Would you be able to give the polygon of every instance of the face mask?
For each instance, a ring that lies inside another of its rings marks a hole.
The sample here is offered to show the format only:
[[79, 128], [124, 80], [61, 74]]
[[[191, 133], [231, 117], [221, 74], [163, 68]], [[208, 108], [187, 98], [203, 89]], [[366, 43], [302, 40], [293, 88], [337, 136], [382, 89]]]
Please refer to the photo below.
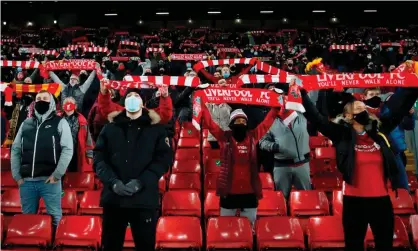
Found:
[[35, 103], [35, 109], [38, 113], [42, 115], [46, 113], [49, 109], [50, 102], [40, 100]]
[[142, 99], [138, 97], [134, 96], [131, 96], [125, 99], [125, 108], [127, 111], [132, 113], [137, 112], [141, 109], [142, 103]]
[[387, 49], [389, 50], [387, 51], [392, 52], [393, 50], [393, 48], [391, 47]]
[[254, 52], [254, 56], [257, 56], [258, 54], [258, 52]]
[[71, 102], [68, 102], [64, 104], [63, 109], [65, 112], [70, 112], [74, 111], [76, 106], [75, 105], [75, 104]]
[[369, 114], [366, 110], [364, 111], [363, 111], [357, 114], [353, 114], [353, 119], [358, 123], [362, 125], [367, 125], [369, 121]]
[[381, 102], [381, 98], [377, 96], [374, 96], [374, 97], [364, 101], [364, 103], [368, 106], [373, 108], [377, 108], [380, 107]]
[[228, 78], [230, 75], [230, 73], [228, 72], [224, 73], [223, 72], [223, 76], [224, 78]]
[[186, 66], [187, 68], [191, 68], [191, 63], [187, 63]]
[[232, 135], [236, 141], [240, 142], [244, 140], [246, 135], [246, 133], [248, 129], [247, 125], [239, 124], [234, 124], [230, 126], [230, 127], [232, 131]]

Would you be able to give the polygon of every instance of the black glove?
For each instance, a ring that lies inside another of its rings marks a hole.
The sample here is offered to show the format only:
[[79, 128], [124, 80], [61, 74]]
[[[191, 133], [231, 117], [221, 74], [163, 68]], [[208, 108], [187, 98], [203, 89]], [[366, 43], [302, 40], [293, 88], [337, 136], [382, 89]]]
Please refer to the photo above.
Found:
[[279, 144], [275, 143], [274, 143], [272, 148], [272, 152], [274, 153], [278, 153], [280, 150]]
[[112, 186], [112, 190], [117, 194], [120, 196], [132, 196], [133, 193], [121, 182], [123, 181], [117, 180], [117, 182], [116, 180]]
[[136, 179], [133, 179], [129, 181], [125, 186], [126, 186], [128, 191], [132, 194], [136, 193], [142, 190], [142, 185], [140, 181]]

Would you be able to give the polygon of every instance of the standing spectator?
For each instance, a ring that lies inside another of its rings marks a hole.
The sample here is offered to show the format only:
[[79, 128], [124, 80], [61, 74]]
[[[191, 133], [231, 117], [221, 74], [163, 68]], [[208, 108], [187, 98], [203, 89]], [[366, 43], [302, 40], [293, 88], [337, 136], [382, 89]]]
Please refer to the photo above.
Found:
[[83, 172], [92, 171], [91, 164], [92, 166], [93, 152], [93, 142], [88, 128], [87, 121], [82, 114], [76, 111], [76, 103], [75, 99], [71, 97], [67, 97], [63, 103], [64, 117], [67, 121], [70, 127], [72, 135], [73, 140], [74, 150], [73, 156], [70, 163], [68, 167], [68, 172]]
[[297, 190], [311, 190], [310, 171], [309, 161], [310, 159], [309, 136], [307, 129], [307, 122], [304, 116], [295, 111], [287, 110], [283, 108], [280, 111], [278, 118], [276, 118], [271, 128], [260, 140], [260, 148], [266, 151], [275, 153], [274, 158], [274, 167], [273, 174], [276, 189], [282, 192], [286, 199], [288, 199], [293, 184]]
[[43, 198], [48, 214], [52, 215], [53, 219], [53, 226], [57, 226], [62, 216], [61, 199], [62, 186], [60, 178], [64, 175], [73, 155], [73, 142], [70, 128], [66, 120], [56, 115], [56, 105], [52, 94], [45, 91], [41, 91], [36, 95], [35, 104], [35, 113], [33, 117], [25, 120], [20, 127], [12, 145], [11, 154], [11, 162], [12, 176], [19, 186], [23, 214], [37, 214], [40, 198]]
[[172, 163], [173, 151], [170, 146], [164, 125], [158, 125], [161, 119], [155, 111], [144, 109], [143, 101], [140, 95], [140, 89], [131, 88], [126, 91], [125, 98], [125, 109], [113, 118], [112, 122], [104, 127], [99, 136], [94, 151], [94, 170], [104, 186], [101, 196], [101, 205], [103, 209], [103, 226], [102, 245], [105, 251], [122, 251], [127, 223], [130, 223], [136, 248], [146, 250], [154, 250], [157, 218], [157, 211], [159, 204], [159, 191], [158, 184], [159, 180], [168, 170]]

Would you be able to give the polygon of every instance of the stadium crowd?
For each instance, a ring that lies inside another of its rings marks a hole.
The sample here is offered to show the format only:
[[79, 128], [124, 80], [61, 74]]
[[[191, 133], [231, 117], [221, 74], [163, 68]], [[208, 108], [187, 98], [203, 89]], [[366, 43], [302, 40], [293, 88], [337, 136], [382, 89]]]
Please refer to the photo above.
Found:
[[[148, 34], [132, 34], [128, 32], [76, 27], [60, 30], [20, 31], [18, 35], [1, 36], [1, 50], [2, 217], [9, 219], [7, 233], [3, 243], [6, 249], [22, 245], [61, 246], [88, 246], [109, 251], [117, 251], [129, 246], [147, 250], [158, 248], [202, 248], [204, 244], [208, 248], [344, 248], [348, 251], [357, 251], [372, 246], [379, 251], [388, 251], [395, 247], [418, 247], [418, 217], [416, 211], [411, 194], [418, 196], [418, 177], [406, 170], [409, 155], [418, 156], [415, 103], [418, 97], [417, 30], [377, 28], [345, 29], [314, 28], [308, 31], [289, 29], [276, 32], [258, 30], [241, 33], [203, 27], [196, 29], [181, 27], [175, 30], [160, 29]], [[396, 81], [405, 78], [404, 84], [360, 86], [347, 82], [346, 88], [337, 88], [338, 81], [351, 74], [356, 78], [392, 78]], [[52, 226], [47, 233], [36, 231], [47, 239], [26, 240], [30, 226], [40, 221]], [[311, 88], [310, 76], [330, 76], [326, 88]], [[319, 236], [330, 231], [337, 233], [322, 240]], [[85, 232], [71, 236], [72, 226]], [[237, 226], [243, 233], [232, 236]], [[85, 215], [101, 216], [82, 220]], [[303, 233], [309, 235], [306, 246]], [[413, 234], [410, 246], [408, 232]], [[327, 230], [319, 231], [321, 223]]]

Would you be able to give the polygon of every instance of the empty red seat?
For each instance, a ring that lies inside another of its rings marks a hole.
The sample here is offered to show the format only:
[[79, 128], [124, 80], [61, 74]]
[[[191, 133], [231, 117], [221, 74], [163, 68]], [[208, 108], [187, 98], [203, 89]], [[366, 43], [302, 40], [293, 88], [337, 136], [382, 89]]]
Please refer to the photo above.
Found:
[[168, 189], [171, 190], [183, 190], [188, 189], [195, 190], [200, 193], [201, 189], [200, 175], [196, 173], [179, 173], [175, 174], [172, 174], [170, 177]]
[[250, 221], [245, 217], [230, 217], [225, 216], [223, 217], [209, 218], [207, 226], [207, 250], [214, 249], [244, 249], [251, 250], [253, 246], [253, 242], [252, 227]]
[[1, 174], [1, 190], [8, 190], [13, 188], [17, 188], [18, 186], [16, 181], [14, 180], [10, 171], [2, 171]]
[[200, 160], [200, 150], [199, 148], [195, 148], [187, 149], [183, 148], [181, 149], [177, 149], [175, 155], [175, 160]]
[[335, 172], [337, 171], [336, 165], [336, 161], [331, 159], [311, 159], [310, 162], [310, 169], [311, 175], [320, 174], [320, 173], [329, 172], [336, 173], [340, 178], [339, 172]]
[[215, 190], [216, 190], [217, 183], [218, 173], [209, 173], [205, 175], [204, 180], [204, 192], [205, 194], [210, 191]]
[[263, 190], [263, 198], [259, 201], [259, 205], [257, 209], [257, 216], [274, 216], [283, 215], [281, 216], [287, 215], [287, 210], [285, 198], [281, 192], [267, 190]]
[[159, 192], [160, 194], [164, 194], [166, 190], [166, 180], [165, 176], [162, 176], [159, 181]]
[[124, 244], [123, 246], [127, 248], [135, 248], [135, 244], [134, 242], [132, 233], [131, 228], [132, 227], [128, 226], [125, 233], [125, 237]]
[[[61, 200], [62, 213], [65, 214], [76, 214], [77, 212], [77, 195], [75, 191], [73, 190], [65, 190]], [[40, 203], [40, 207], [39, 209], [41, 213], [46, 213], [46, 207], [43, 199], [41, 197]]]
[[201, 217], [201, 203], [199, 195], [196, 191], [190, 190], [175, 190], [166, 192], [163, 198], [162, 205], [162, 214], [166, 216], [174, 215], [177, 216], [192, 216]]
[[322, 147], [320, 148], [316, 148], [315, 151], [315, 158], [318, 159], [336, 159], [335, 148], [333, 147]]
[[335, 190], [337, 191], [333, 191], [332, 204], [332, 211], [334, 216], [342, 216], [342, 211], [343, 195], [342, 191], [338, 190], [339, 191]]
[[[394, 226], [393, 243], [393, 247], [396, 248], [410, 248], [409, 237], [406, 229], [405, 226], [400, 217], [396, 216], [395, 217]], [[372, 248], [376, 247], [375, 246], [374, 239], [371, 229], [369, 225], [366, 235], [366, 241], [367, 247]]]
[[344, 234], [341, 217], [331, 216], [324, 216], [322, 217], [314, 217], [310, 218], [308, 224], [307, 228], [308, 234], [308, 243], [310, 250], [317, 250], [328, 249], [332, 248], [337, 249], [337, 248], [341, 249], [345, 247], [344, 238]]
[[412, 198], [409, 193], [406, 189], [397, 189], [398, 195], [397, 199], [396, 196], [395, 192], [391, 190], [389, 193], [392, 203], [394, 211], [395, 214], [400, 215], [406, 215], [415, 214], [416, 212], [414, 206], [414, 204]]
[[204, 148], [203, 151], [204, 160], [206, 161], [211, 159], [216, 160], [220, 160], [220, 149], [214, 149], [208, 148]]
[[193, 138], [195, 137], [185, 137], [187, 138], [180, 137], [180, 138], [178, 142], [177, 147], [178, 149], [183, 148], [200, 148], [200, 139], [199, 137]]
[[418, 215], [412, 215], [410, 218], [410, 223], [412, 235], [413, 244], [414, 248], [418, 250]]
[[25, 214], [16, 214], [12, 219], [8, 227], [6, 239], [4, 244], [9, 245], [13, 245], [36, 246], [40, 246], [45, 247], [50, 245], [52, 241], [52, 223], [51, 216], [47, 215]]
[[101, 206], [100, 208], [100, 201], [101, 191], [85, 191], [80, 202], [80, 206], [79, 213], [83, 215], [83, 214], [96, 215], [103, 215], [103, 210]]
[[333, 191], [333, 190], [341, 188], [341, 182], [339, 178], [336, 174], [337, 173], [323, 173], [321, 174], [317, 174], [312, 177], [312, 182], [314, 189], [318, 190], [329, 191]]
[[262, 189], [265, 190], [274, 190], [275, 187], [273, 179], [270, 173], [264, 172], [260, 172], [259, 175], [262, 185]]
[[58, 225], [56, 234], [55, 239], [55, 246], [81, 246], [93, 248], [98, 249], [101, 242], [102, 223], [100, 217], [96, 216], [63, 216], [63, 217]]
[[180, 130], [180, 139], [183, 138], [191, 138], [200, 139], [200, 136], [199, 131], [195, 130], [197, 129], [193, 127], [191, 128], [187, 126], [186, 127], [182, 126], [184, 127]]
[[163, 216], [158, 220], [156, 234], [156, 249], [193, 249], [200, 250], [202, 247], [202, 231], [199, 218], [194, 217], [176, 216]]
[[304, 237], [302, 229], [297, 218], [277, 216], [271, 217], [263, 217], [257, 220], [256, 225], [257, 247], [258, 250], [292, 249], [303, 250], [305, 249]]
[[290, 197], [290, 212], [291, 216], [318, 216], [329, 215], [329, 203], [325, 193], [322, 191], [311, 190], [309, 191], [292, 191]]
[[408, 174], [408, 183], [411, 190], [414, 190], [418, 189], [418, 181], [416, 176], [414, 175], [416, 174]]
[[201, 166], [200, 165], [199, 160], [175, 160], [172, 169], [172, 173], [196, 173], [200, 174], [201, 170]]
[[3, 214], [0, 214], [0, 242], [3, 243], [3, 237], [5, 228], [4, 225], [4, 218]]
[[326, 137], [320, 136], [310, 136], [309, 139], [309, 145], [311, 149], [322, 147], [327, 147], [328, 145], [328, 139]]
[[218, 159], [214, 158], [210, 158], [206, 160], [205, 171], [205, 173], [219, 173], [220, 171], [221, 161]]
[[204, 203], [204, 214], [206, 219], [210, 218], [211, 217], [215, 217], [219, 216], [220, 212], [220, 197], [216, 195], [217, 194], [213, 191], [211, 191], [207, 193]]
[[15, 189], [11, 189], [4, 192], [1, 197], [1, 211], [7, 213], [21, 213], [21, 209], [20, 194], [18, 189], [17, 188]]
[[73, 189], [76, 191], [81, 191], [94, 190], [95, 183], [94, 178], [94, 173], [88, 173], [74, 172], [70, 172], [65, 174], [63, 181], [63, 187], [66, 189]]
[[11, 170], [10, 153], [10, 148], [2, 147], [1, 148], [1, 153], [0, 151], [1, 157], [1, 171]]

